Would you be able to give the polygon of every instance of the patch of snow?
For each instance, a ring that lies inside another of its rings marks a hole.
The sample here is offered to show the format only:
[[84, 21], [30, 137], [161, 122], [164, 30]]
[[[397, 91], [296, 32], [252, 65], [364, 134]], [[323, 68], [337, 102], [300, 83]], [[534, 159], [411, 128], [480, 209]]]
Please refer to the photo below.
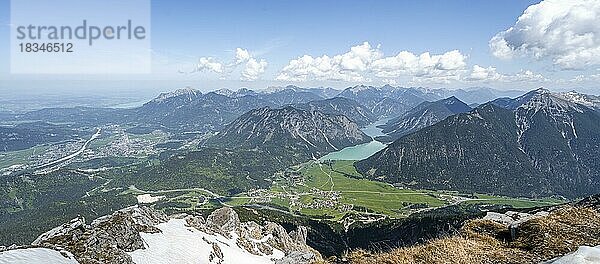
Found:
[[571, 92], [567, 92], [558, 94], [558, 96], [560, 96], [564, 99], [572, 102], [590, 107], [600, 107], [600, 97], [589, 95], [579, 93], [574, 91], [569, 91]]
[[316, 148], [316, 145], [315, 145], [309, 141], [304, 137], [303, 137], [301, 133], [297, 128], [296, 133], [303, 141], [304, 141], [308, 144]]
[[486, 216], [482, 219], [489, 220], [510, 226], [517, 226], [520, 224], [536, 218], [543, 217], [547, 216], [549, 213], [545, 211], [541, 211], [534, 214], [530, 214], [526, 213], [512, 211], [508, 211], [505, 213], [487, 212]]
[[261, 256], [252, 254], [237, 245], [237, 239], [235, 235], [230, 239], [220, 235], [211, 235], [200, 231], [194, 228], [187, 227], [184, 219], [171, 219], [170, 221], [155, 226], [163, 232], [151, 234], [145, 233], [140, 233], [148, 248], [133, 251], [129, 253], [135, 263], [142, 264], [184, 263], [209, 263], [209, 257], [213, 249], [212, 243], [216, 243], [223, 254], [223, 264], [234, 263], [254, 264], [273, 263], [273, 259], [280, 259], [284, 257], [284, 253], [277, 249], [273, 249], [273, 254], [267, 256], [263, 255]]
[[165, 197], [163, 196], [152, 196], [149, 194], [144, 194], [136, 196], [138, 203], [143, 204], [154, 203], [160, 200], [161, 199]]
[[363, 85], [358, 85], [356, 86], [355, 86], [351, 88], [350, 87], [350, 91], [351, 91], [355, 94], [362, 91], [368, 90], [370, 87]]
[[67, 257], [63, 256], [60, 252], [55, 250], [44, 248], [28, 248], [26, 249], [17, 249], [0, 252], [0, 263], [23, 264], [46, 264], [50, 263], [55, 264], [79, 264], [70, 253], [66, 253]]
[[586, 246], [582, 246], [576, 251], [561, 257], [552, 260], [544, 263], [549, 264], [589, 264], [600, 263], [600, 246], [592, 247]]
[[235, 92], [229, 89], [225, 88], [217, 90], [216, 90], [213, 92], [220, 95], [229, 96], [227, 97], [232, 97], [235, 93]]

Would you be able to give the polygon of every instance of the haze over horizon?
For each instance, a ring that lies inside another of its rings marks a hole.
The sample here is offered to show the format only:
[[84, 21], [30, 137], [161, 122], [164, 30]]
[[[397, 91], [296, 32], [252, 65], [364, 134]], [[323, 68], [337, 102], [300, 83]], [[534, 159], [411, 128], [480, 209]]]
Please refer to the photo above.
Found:
[[347, 0], [173, 1], [155, 0], [0, 0], [0, 263], [55, 264], [92, 263], [146, 264], [180, 263], [257, 264], [423, 264], [446, 263], [469, 264], [600, 264], [600, 0]]
[[[600, 26], [593, 22], [598, 20], [600, 5], [593, 1], [545, 1], [475, 2], [471, 1], [393, 2], [366, 3], [357, 1], [338, 6], [335, 1], [313, 1], [300, 4], [290, 1], [251, 3], [172, 3], [152, 1], [152, 75], [11, 75], [8, 63], [8, 35], [10, 31], [9, 0], [0, 1], [0, 35], [5, 36], [0, 43], [0, 91], [27, 94], [27, 90], [61, 93], [81, 89], [106, 91], [139, 90], [149, 94], [188, 86], [204, 91], [226, 88], [235, 90], [240, 88], [263, 89], [273, 86], [330, 87], [341, 89], [360, 84], [379, 86], [386, 84], [408, 87], [447, 88], [453, 89], [482, 86], [505, 90], [510, 89], [529, 90], [542, 87], [557, 91], [575, 90], [598, 95], [597, 83], [600, 79]], [[250, 20], [247, 14], [255, 14]]]

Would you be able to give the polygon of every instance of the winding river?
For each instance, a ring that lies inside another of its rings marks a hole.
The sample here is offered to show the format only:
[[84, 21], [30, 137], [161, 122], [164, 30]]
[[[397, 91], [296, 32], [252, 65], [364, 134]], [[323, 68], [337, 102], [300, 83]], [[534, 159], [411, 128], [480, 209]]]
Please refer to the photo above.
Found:
[[[329, 160], [361, 160], [366, 158], [381, 150], [388, 145], [378, 141], [374, 140], [373, 141], [366, 143], [345, 148], [335, 152], [332, 152], [324, 156], [319, 159], [320, 161]], [[385, 135], [380, 128], [376, 128], [379, 125], [385, 124], [389, 119], [381, 119], [376, 122], [361, 129], [364, 133], [373, 138]]]

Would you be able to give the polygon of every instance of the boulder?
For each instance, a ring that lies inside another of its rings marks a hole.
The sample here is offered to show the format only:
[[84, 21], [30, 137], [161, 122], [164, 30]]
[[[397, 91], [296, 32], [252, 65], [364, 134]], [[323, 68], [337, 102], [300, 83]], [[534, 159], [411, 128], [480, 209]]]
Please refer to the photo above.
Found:
[[519, 227], [521, 224], [533, 219], [548, 216], [549, 213], [545, 211], [540, 211], [533, 214], [518, 212], [511, 211], [507, 211], [505, 214], [493, 212], [488, 212], [483, 219], [486, 220], [490, 220], [507, 226], [510, 232], [511, 238], [515, 239], [517, 235]]

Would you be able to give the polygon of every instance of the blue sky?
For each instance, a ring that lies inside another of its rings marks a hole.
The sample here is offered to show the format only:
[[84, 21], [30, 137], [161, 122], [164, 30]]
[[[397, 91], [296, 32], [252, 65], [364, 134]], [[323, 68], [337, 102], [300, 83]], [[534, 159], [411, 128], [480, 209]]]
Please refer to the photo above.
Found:
[[[24, 87], [37, 85], [31, 79], [40, 79], [46, 82], [66, 83], [70, 80], [90, 80], [90, 86], [98, 80], [160, 80], [167, 90], [187, 85], [204, 90], [245, 87], [260, 88], [290, 84], [305, 86], [331, 86], [340, 88], [361, 83], [376, 85], [390, 83], [401, 86], [448, 87], [490, 86], [504, 89], [513, 88], [533, 88], [544, 86], [554, 89], [577, 88], [588, 91], [596, 91], [594, 78], [600, 71], [599, 61], [592, 60], [576, 67], [563, 62], [573, 50], [556, 50], [556, 46], [548, 47], [543, 56], [532, 55], [522, 43], [507, 43], [515, 49], [508, 54], [490, 48], [490, 39], [513, 26], [527, 8], [540, 2], [519, 0], [501, 1], [446, 0], [428, 1], [291, 1], [274, 0], [254, 1], [152, 1], [151, 45], [153, 53], [153, 73], [149, 75], [96, 75], [44, 76], [11, 75], [9, 61], [9, 0], [0, 0], [0, 81]], [[351, 48], [362, 45], [368, 41], [371, 58], [360, 57], [362, 63], [349, 65], [343, 62], [316, 63], [314, 59], [326, 55], [330, 58], [345, 55], [353, 63], [358, 55], [350, 53]], [[397, 66], [407, 60], [391, 58], [404, 50], [417, 57], [428, 51], [432, 59], [411, 61], [420, 65], [418, 70], [411, 66]], [[310, 56], [310, 62], [304, 66], [286, 67], [294, 60], [305, 55]], [[531, 38], [510, 32], [505, 34], [507, 40]], [[236, 62], [235, 55], [238, 48], [249, 54]], [[436, 68], [445, 58], [454, 62], [451, 66]], [[204, 67], [197, 65], [200, 58], [206, 58]], [[215, 65], [221, 65], [225, 72], [215, 71]], [[333, 67], [332, 71], [323, 72], [321, 67]], [[595, 49], [597, 42], [585, 48]], [[445, 54], [455, 50], [459, 54]]]

